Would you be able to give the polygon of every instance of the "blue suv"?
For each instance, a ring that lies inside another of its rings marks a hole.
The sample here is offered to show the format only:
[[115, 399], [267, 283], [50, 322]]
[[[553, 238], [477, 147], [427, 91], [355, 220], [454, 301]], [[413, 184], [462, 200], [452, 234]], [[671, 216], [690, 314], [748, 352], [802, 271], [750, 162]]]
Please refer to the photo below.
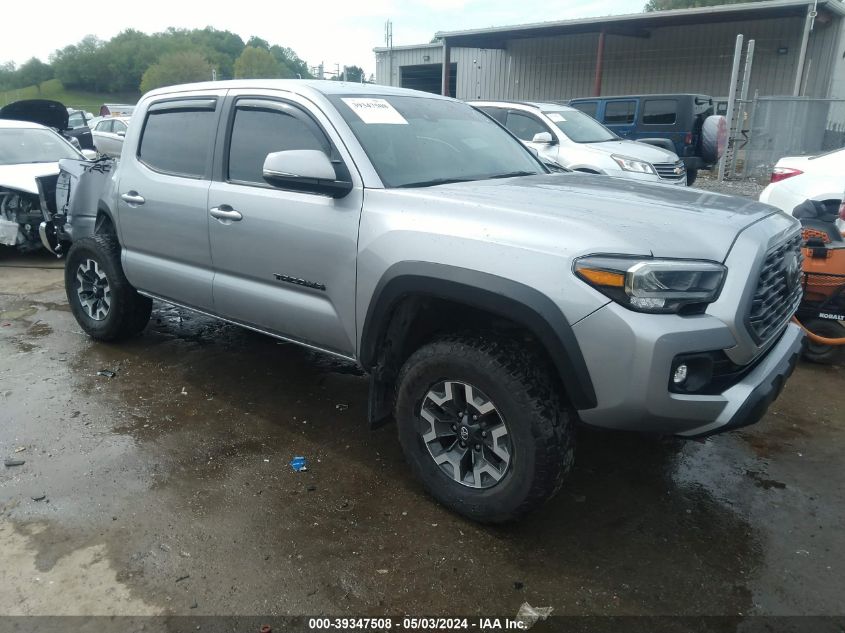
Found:
[[635, 95], [573, 99], [569, 105], [593, 117], [624, 139], [639, 141], [662, 147], [676, 153], [686, 165], [688, 184], [692, 184], [699, 169], [709, 169], [716, 165], [724, 150], [727, 139], [727, 131], [724, 117], [715, 114], [713, 97], [697, 94], [661, 94], [657, 95]]

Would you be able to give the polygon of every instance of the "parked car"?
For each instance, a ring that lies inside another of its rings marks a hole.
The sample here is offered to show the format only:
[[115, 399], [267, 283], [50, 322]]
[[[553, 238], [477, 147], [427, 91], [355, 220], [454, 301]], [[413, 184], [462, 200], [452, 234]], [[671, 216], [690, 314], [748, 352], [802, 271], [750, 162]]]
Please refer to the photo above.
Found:
[[107, 117], [99, 120], [92, 131], [94, 144], [98, 152], [103, 155], [114, 157], [120, 157], [129, 119], [128, 117]]
[[472, 105], [495, 119], [529, 147], [537, 151], [541, 158], [552, 160], [565, 167], [577, 171], [687, 186], [685, 165], [673, 152], [647, 144], [624, 140], [586, 114], [570, 107], [552, 104], [528, 102], [472, 101]]
[[55, 200], [55, 191], [59, 170], [58, 162], [62, 159], [85, 160], [85, 156], [69, 142], [52, 129], [33, 122], [12, 120], [0, 120], [0, 244], [24, 250], [34, 250], [43, 245], [55, 253], [60, 252], [60, 242], [55, 230], [54, 217], [56, 213]]
[[696, 94], [662, 94], [658, 95], [634, 95], [572, 99], [569, 104], [596, 119], [623, 138], [653, 144], [675, 152], [685, 162], [688, 184], [693, 184], [700, 169], [712, 169], [717, 164], [727, 145], [727, 130], [725, 118], [714, 113], [713, 97]]
[[[792, 214], [796, 207], [809, 200], [819, 202], [831, 213], [836, 213], [843, 201], [843, 191], [845, 191], [845, 148], [813, 156], [785, 157], [779, 160], [772, 171], [770, 184], [761, 192], [759, 200], [777, 207], [786, 212]], [[845, 232], [845, 222], [842, 218], [836, 223], [840, 230]]]
[[74, 137], [78, 140], [81, 149], [87, 149], [91, 150], [95, 149], [89, 123], [91, 119], [86, 112], [79, 110], [69, 110], [67, 134]]
[[82, 211], [98, 215], [96, 235], [73, 242], [65, 268], [66, 297], [81, 328], [97, 340], [116, 341], [143, 331], [156, 298], [357, 363], [370, 374], [369, 418], [372, 426], [396, 419], [401, 447], [412, 470], [434, 497], [455, 511], [480, 521], [501, 522], [520, 516], [555, 494], [572, 465], [576, 424], [698, 437], [755, 423], [778, 394], [798, 359], [804, 334], [790, 321], [801, 295], [800, 274], [795, 274], [801, 242], [799, 222], [774, 208], [735, 197], [574, 172], [550, 174], [537, 157], [493, 120], [465, 103], [427, 93], [380, 86], [325, 81], [249, 80], [167, 87], [145, 94], [129, 124], [123, 154], [95, 204]]
[[84, 125], [74, 127], [70, 125], [70, 114], [65, 106], [58, 101], [41, 99], [33, 99], [17, 101], [0, 108], [0, 119], [28, 121], [37, 123], [54, 129], [76, 146], [79, 150], [94, 150], [90, 130]]

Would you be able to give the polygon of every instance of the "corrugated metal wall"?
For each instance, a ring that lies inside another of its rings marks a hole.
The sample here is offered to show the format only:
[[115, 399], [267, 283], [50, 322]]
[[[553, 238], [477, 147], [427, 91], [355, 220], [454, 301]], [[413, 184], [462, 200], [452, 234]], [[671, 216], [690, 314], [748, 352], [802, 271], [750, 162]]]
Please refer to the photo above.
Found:
[[[606, 36], [603, 94], [694, 92], [720, 96], [727, 94], [736, 34], [742, 33], [746, 40], [755, 39], [756, 45], [749, 96], [757, 89], [761, 95], [792, 95], [804, 20], [800, 17], [650, 29], [652, 37], [640, 38], [611, 35]], [[561, 100], [592, 95], [598, 34], [578, 34], [570, 36], [509, 40], [506, 49], [452, 49], [451, 60], [457, 63], [457, 97], [463, 99], [497, 99]], [[845, 68], [839, 61], [843, 27], [838, 19], [826, 25], [817, 24], [810, 39], [807, 55], [805, 96], [828, 97], [831, 83], [845, 80], [832, 78], [834, 71], [845, 72]], [[377, 52], [377, 82], [401, 86], [401, 66], [426, 63], [442, 63], [442, 48], [432, 47], [393, 50], [393, 77], [388, 76], [388, 52]]]

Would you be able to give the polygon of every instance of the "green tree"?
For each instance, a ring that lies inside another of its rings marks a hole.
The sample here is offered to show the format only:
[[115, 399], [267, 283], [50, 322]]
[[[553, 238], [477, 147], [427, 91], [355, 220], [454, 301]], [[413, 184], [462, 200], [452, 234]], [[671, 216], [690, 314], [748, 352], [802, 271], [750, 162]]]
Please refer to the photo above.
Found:
[[153, 89], [164, 86], [200, 81], [211, 80], [211, 66], [203, 55], [195, 51], [178, 51], [163, 55], [157, 63], [149, 67], [143, 75], [140, 86], [141, 92], [146, 92]]
[[270, 50], [270, 45], [268, 41], [256, 36], [251, 36], [246, 43], [246, 47], [259, 48], [266, 50]]
[[283, 76], [282, 68], [271, 53], [266, 49], [247, 46], [243, 51], [234, 64], [234, 74], [235, 78], [278, 78]]
[[15, 62], [9, 61], [4, 63], [0, 64], [0, 90], [7, 90], [14, 87], [14, 81], [16, 70]]
[[666, 10], [692, 8], [722, 5], [735, 4], [743, 2], [753, 2], [762, 0], [649, 0], [643, 9], [647, 12]]
[[270, 52], [283, 68], [283, 72], [282, 77], [309, 79], [313, 77], [309, 71], [307, 63], [298, 57], [298, 55], [290, 48], [275, 45], [270, 48]]
[[36, 85], [40, 94], [40, 84], [43, 82], [53, 78], [54, 74], [53, 68], [49, 65], [33, 57], [19, 67], [15, 74], [15, 87], [21, 88], [32, 85]]

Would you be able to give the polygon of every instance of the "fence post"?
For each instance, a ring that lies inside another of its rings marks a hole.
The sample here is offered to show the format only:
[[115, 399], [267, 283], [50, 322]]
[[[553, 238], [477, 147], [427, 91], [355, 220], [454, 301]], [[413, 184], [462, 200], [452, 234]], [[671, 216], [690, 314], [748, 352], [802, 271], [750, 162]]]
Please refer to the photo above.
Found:
[[737, 134], [734, 140], [734, 145], [731, 158], [730, 171], [730, 177], [736, 178], [736, 166], [738, 155], [737, 143], [740, 139], [747, 110], [747, 102], [755, 45], [755, 40], [751, 39], [748, 43], [746, 49], [746, 56], [742, 82], [740, 90], [740, 98], [739, 107], [736, 114], [737, 123]]
[[741, 34], [737, 34], [728, 95], [728, 100], [726, 116], [726, 120], [728, 132], [728, 145], [722, 157], [720, 158], [718, 172], [718, 181], [720, 182], [724, 180], [725, 167], [727, 154], [731, 146], [731, 140], [733, 116], [736, 98], [736, 93], [744, 36]]

